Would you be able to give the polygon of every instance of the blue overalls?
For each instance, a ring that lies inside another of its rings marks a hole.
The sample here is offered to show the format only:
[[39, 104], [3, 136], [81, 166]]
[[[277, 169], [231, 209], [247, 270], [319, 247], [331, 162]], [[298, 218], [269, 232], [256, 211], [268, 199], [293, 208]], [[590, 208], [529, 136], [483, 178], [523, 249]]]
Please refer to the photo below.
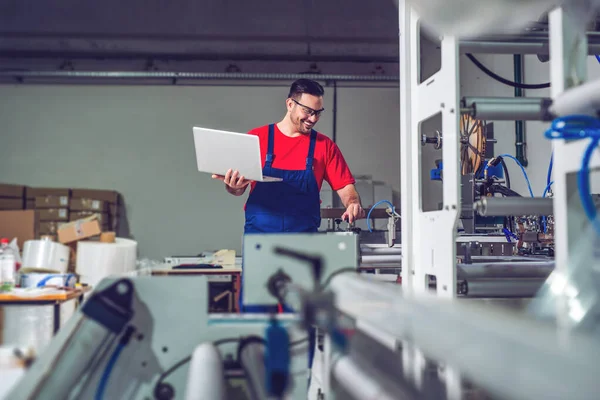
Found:
[[[317, 135], [316, 131], [311, 130], [309, 149], [306, 161], [306, 168], [302, 170], [285, 170], [273, 168], [272, 164], [275, 157], [274, 148], [275, 127], [272, 123], [268, 128], [268, 143], [263, 175], [268, 176], [282, 178], [282, 181], [265, 183], [257, 182], [247, 201], [245, 213], [246, 219], [244, 230], [244, 234], [269, 233], [294, 233], [317, 232], [321, 222], [320, 211], [320, 197], [318, 185], [313, 170], [314, 151]], [[240, 293], [240, 312], [277, 312], [277, 306], [255, 305], [242, 305], [242, 293]], [[241, 292], [243, 292], [244, 273], [242, 279]]]
[[[321, 223], [320, 208], [320, 197], [319, 188], [313, 170], [314, 149], [316, 144], [317, 134], [315, 130], [311, 130], [309, 149], [306, 161], [306, 168], [302, 170], [284, 170], [271, 167], [275, 156], [274, 151], [275, 127], [272, 123], [268, 128], [268, 143], [263, 175], [268, 176], [282, 178], [282, 181], [265, 183], [257, 182], [247, 201], [245, 215], [246, 219], [244, 234], [269, 233], [302, 233], [317, 232]], [[240, 299], [240, 311], [246, 313], [277, 313], [277, 307], [264, 305], [242, 305], [244, 273], [242, 271], [242, 281]], [[312, 355], [315, 340], [314, 331], [309, 333], [310, 340], [309, 355], [309, 367], [312, 363]], [[285, 312], [289, 310], [284, 305]]]

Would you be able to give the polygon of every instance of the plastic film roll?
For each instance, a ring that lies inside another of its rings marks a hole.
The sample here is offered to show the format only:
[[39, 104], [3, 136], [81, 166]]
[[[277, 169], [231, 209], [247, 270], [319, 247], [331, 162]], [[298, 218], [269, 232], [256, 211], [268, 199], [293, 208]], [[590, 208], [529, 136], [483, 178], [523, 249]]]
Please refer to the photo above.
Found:
[[69, 260], [70, 251], [69, 247], [59, 243], [48, 240], [32, 240], [24, 242], [22, 268], [39, 268], [55, 270], [61, 273], [67, 272]]
[[[50, 343], [54, 336], [54, 305], [33, 305], [21, 306], [9, 305], [0, 307], [0, 325], [1, 329], [0, 338], [0, 344], [3, 346], [13, 346], [23, 348], [28, 348], [34, 350], [36, 355], [40, 355]], [[72, 300], [64, 302], [60, 305], [59, 318], [59, 326], [62, 327], [74, 314], [76, 310], [76, 300]]]
[[125, 274], [135, 270], [136, 266], [137, 252], [137, 242], [129, 239], [121, 238], [116, 238], [115, 243], [107, 243], [87, 241], [82, 241], [78, 243], [77, 250], [77, 259], [76, 263], [77, 273], [80, 274], [80, 282], [89, 284], [94, 287], [103, 279], [109, 276]]

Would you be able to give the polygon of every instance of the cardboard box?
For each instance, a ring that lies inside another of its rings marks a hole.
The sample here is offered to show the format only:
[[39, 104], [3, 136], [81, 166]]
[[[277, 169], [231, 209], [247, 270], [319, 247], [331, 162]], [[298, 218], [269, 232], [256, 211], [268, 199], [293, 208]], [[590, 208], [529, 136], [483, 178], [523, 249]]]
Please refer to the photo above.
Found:
[[41, 209], [37, 210], [39, 214], [39, 221], [68, 221], [69, 213], [69, 209], [59, 208], [53, 209]]
[[47, 196], [65, 196], [70, 197], [71, 191], [67, 188], [39, 188], [27, 187], [25, 192], [27, 199], [35, 199], [36, 197]]
[[75, 211], [71, 210], [69, 214], [69, 220], [74, 221], [79, 219], [83, 219], [93, 215], [97, 215], [101, 225], [105, 225], [108, 226], [110, 222], [110, 218], [108, 213], [99, 213], [92, 211]]
[[0, 198], [0, 210], [22, 210], [24, 207], [23, 198]]
[[102, 200], [93, 199], [89, 198], [72, 198], [71, 200], [70, 209], [74, 211], [94, 211], [102, 213], [104, 212], [108, 212], [108, 203]]
[[112, 204], [119, 204], [120, 200], [120, 195], [117, 191], [109, 190], [87, 189], [72, 189], [72, 198], [83, 198], [87, 199], [100, 200]]
[[25, 209], [35, 209], [35, 199], [25, 199]]
[[67, 223], [59, 227], [57, 231], [59, 242], [64, 243], [70, 243], [98, 235], [102, 232], [100, 223], [96, 215], [94, 215], [87, 218]]
[[61, 225], [67, 223], [64, 221], [40, 221], [38, 229], [38, 236], [47, 235], [56, 235], [58, 229]]
[[17, 198], [23, 198], [25, 195], [25, 189], [26, 187], [21, 185], [7, 184], [1, 184], [0, 182], [0, 197]]
[[35, 208], [68, 208], [70, 200], [68, 196], [46, 195], [48, 196], [37, 196], [35, 199]]
[[25, 241], [36, 239], [37, 236], [38, 218], [37, 212], [33, 210], [16, 210], [14, 211], [0, 211], [0, 237], [5, 237], [11, 240], [16, 237], [18, 240], [18, 244], [21, 250]]

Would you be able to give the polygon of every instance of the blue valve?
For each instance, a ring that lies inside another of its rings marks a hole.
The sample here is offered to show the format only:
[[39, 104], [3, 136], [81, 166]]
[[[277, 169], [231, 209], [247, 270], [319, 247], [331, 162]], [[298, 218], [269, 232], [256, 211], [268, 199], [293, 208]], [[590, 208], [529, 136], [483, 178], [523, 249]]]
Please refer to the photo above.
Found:
[[287, 330], [279, 323], [277, 319], [273, 318], [266, 330], [265, 335], [265, 352], [264, 357], [267, 394], [280, 398], [283, 396], [288, 385], [290, 365], [290, 342]]

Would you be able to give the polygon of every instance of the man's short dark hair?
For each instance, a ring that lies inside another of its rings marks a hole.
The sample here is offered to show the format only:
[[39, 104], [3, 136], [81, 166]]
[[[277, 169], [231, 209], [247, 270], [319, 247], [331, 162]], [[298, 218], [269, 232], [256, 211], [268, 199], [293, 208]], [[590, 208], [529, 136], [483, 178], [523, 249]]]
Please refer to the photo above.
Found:
[[299, 79], [292, 83], [289, 93], [288, 98], [292, 98], [297, 100], [303, 93], [319, 97], [324, 95], [324, 90], [322, 86], [317, 82], [313, 80], [307, 79]]

